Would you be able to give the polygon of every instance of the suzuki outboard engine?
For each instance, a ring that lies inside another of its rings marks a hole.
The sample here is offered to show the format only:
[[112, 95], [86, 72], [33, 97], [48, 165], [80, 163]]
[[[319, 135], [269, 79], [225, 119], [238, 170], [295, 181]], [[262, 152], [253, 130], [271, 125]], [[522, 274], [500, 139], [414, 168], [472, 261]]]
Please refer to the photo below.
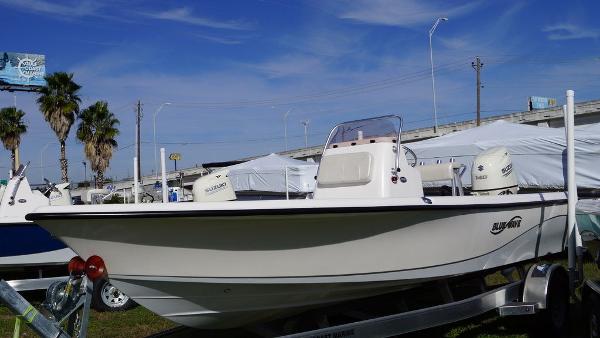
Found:
[[505, 147], [493, 147], [482, 152], [475, 158], [472, 166], [471, 173], [472, 191], [473, 195], [495, 195], [516, 194], [518, 190], [518, 183], [517, 178], [514, 172], [511, 157], [508, 151]]
[[55, 189], [51, 190], [49, 196], [50, 205], [71, 205], [72, 203], [71, 194], [69, 188], [70, 183], [63, 183], [54, 185]]
[[193, 198], [194, 202], [209, 202], [228, 201], [236, 199], [236, 195], [230, 180], [227, 175], [229, 171], [225, 170], [221, 170], [214, 173], [198, 178], [193, 185]]

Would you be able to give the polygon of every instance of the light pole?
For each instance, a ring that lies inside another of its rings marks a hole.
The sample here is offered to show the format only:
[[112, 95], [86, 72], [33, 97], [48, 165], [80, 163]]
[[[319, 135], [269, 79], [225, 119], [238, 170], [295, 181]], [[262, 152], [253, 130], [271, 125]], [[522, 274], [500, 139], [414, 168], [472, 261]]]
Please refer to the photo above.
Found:
[[173, 103], [167, 102], [163, 102], [154, 113], [153, 116], [153, 131], [154, 151], [154, 157], [155, 167], [156, 179], [158, 179], [158, 173], [157, 150], [156, 129], [156, 118], [159, 112], [167, 105], [171, 105]]
[[308, 126], [310, 122], [310, 120], [305, 120], [301, 121], [301, 124], [304, 125], [304, 129], [305, 143], [305, 148], [307, 148], [307, 132]]
[[432, 36], [435, 30], [441, 21], [446, 21], [449, 19], [445, 17], [441, 17], [436, 20], [434, 24], [429, 31], [429, 36], [430, 58], [431, 67], [432, 87], [433, 97], [434, 119], [434, 133], [437, 133], [438, 126], [437, 122], [437, 118], [436, 95], [435, 90], [434, 67], [433, 61], [432, 44]]
[[40, 164], [41, 176], [43, 182], [44, 178], [44, 162], [43, 155], [49, 145], [54, 144], [58, 144], [55, 142], [48, 142], [50, 143], [45, 144], [43, 148], [41, 149], [40, 154]]
[[291, 108], [283, 114], [283, 138], [285, 142], [285, 151], [289, 150], [288, 149], [287, 138], [287, 119], [290, 114], [294, 108]]
[[84, 161], [82, 161], [82, 163], [84, 167], [84, 185], [87, 179], [87, 163]]

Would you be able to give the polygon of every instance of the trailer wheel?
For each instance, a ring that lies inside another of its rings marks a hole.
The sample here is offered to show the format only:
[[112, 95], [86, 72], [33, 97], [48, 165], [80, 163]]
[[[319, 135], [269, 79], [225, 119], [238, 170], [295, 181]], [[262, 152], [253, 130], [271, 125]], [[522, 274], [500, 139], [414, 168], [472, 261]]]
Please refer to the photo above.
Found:
[[566, 337], [568, 334], [569, 296], [569, 290], [568, 277], [564, 270], [558, 270], [563, 273], [553, 273], [549, 282], [547, 292], [547, 296], [546, 309], [540, 312], [540, 319], [539, 323], [543, 332], [547, 334], [546, 336], [555, 337]]
[[596, 294], [591, 293], [588, 296], [589, 301], [586, 305], [587, 316], [588, 326], [587, 325], [589, 336], [591, 338], [600, 338], [600, 302]]
[[107, 280], [101, 279], [94, 283], [92, 302], [92, 307], [96, 310], [102, 312], [112, 312], [129, 310], [137, 305], [133, 300], [115, 287]]

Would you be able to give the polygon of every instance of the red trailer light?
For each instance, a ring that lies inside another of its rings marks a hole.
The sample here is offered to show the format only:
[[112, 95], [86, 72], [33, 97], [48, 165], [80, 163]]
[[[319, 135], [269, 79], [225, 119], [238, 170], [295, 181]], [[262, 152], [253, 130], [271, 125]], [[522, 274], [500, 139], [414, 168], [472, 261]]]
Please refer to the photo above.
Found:
[[90, 280], [94, 281], [106, 275], [106, 269], [105, 264], [101, 257], [97, 256], [98, 255], [94, 255], [89, 257], [85, 263], [85, 272], [87, 276]]
[[68, 270], [71, 275], [80, 276], [84, 274], [85, 270], [85, 262], [81, 257], [77, 256], [75, 256], [69, 261], [68, 266]]

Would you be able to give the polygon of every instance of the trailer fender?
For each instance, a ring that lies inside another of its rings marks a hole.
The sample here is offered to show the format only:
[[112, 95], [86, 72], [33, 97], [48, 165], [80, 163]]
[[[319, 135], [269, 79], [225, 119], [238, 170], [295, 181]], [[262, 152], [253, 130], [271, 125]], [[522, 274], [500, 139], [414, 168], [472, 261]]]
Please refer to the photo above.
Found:
[[550, 284], [555, 285], [556, 282], [567, 280], [568, 282], [568, 275], [563, 267], [557, 264], [534, 264], [529, 270], [525, 280], [523, 294], [523, 302], [532, 302], [536, 303], [538, 309], [547, 309], [551, 290], [549, 288]]

